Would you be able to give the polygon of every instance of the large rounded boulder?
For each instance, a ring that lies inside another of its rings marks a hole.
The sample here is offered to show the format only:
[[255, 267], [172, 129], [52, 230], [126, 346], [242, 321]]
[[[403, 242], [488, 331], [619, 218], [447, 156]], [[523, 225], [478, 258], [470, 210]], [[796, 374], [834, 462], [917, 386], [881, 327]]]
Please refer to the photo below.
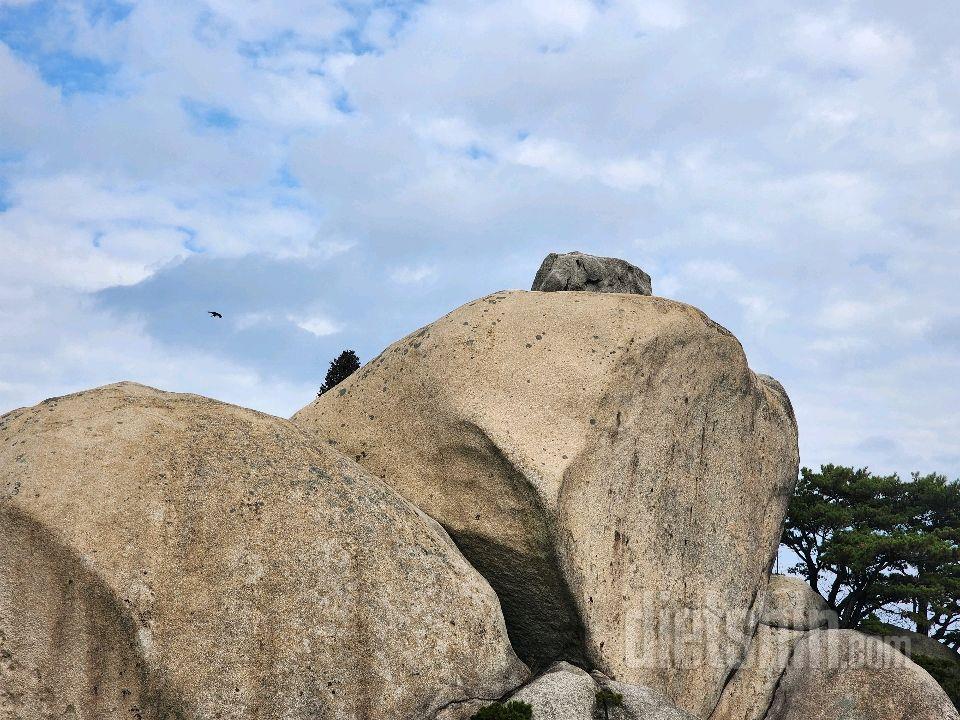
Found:
[[897, 650], [878, 639], [849, 630], [820, 630], [810, 632], [796, 645], [789, 663], [780, 680], [772, 703], [766, 715], [766, 720], [924, 720], [960, 720], [960, 715], [945, 692], [929, 674]]
[[637, 294], [509, 291], [475, 300], [398, 342], [337, 387], [297, 413], [293, 420], [316, 438], [347, 453], [441, 523], [499, 594], [517, 654], [536, 668], [561, 658], [661, 692], [676, 706], [705, 718], [716, 704], [727, 677], [744, 656], [756, 626], [788, 499], [798, 473], [797, 428], [788, 398], [777, 381], [752, 373], [737, 339], [695, 307]]
[[443, 529], [382, 482], [330, 449], [318, 447], [290, 422], [192, 395], [173, 394], [125, 383], [52, 400], [2, 417], [0, 428], [0, 707], [15, 718], [80, 717], [388, 720], [424, 718], [448, 703], [501, 694], [521, 683], [528, 673], [511, 649], [495, 593], [462, 556]]

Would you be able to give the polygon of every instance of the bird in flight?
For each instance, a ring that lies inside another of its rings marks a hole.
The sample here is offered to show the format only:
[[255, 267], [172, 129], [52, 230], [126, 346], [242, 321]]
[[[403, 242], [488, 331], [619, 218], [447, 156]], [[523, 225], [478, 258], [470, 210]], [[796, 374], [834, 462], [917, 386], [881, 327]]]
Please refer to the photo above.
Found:
[[214, 318], [223, 318], [222, 314], [216, 311], [208, 311], [208, 314], [212, 316]]

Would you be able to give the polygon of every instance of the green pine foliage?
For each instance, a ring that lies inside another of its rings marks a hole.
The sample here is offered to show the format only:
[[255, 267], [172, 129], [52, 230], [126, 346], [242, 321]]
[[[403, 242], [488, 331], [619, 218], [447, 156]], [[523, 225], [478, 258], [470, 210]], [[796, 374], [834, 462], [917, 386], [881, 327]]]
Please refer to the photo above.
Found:
[[610, 720], [611, 714], [615, 708], [621, 707], [623, 702], [623, 695], [605, 688], [602, 688], [596, 692], [595, 700], [594, 717], [604, 720]]
[[[942, 474], [914, 475], [907, 482], [894, 475], [876, 475], [864, 468], [823, 465], [818, 473], [804, 467], [789, 508], [782, 543], [796, 553], [801, 561], [789, 571], [803, 576], [839, 615], [841, 626], [879, 635], [889, 635], [893, 624], [929, 637], [956, 651], [960, 648], [960, 481], [949, 481]], [[912, 659], [927, 670], [943, 687], [955, 704], [960, 703], [960, 662], [914, 654]]]
[[955, 649], [960, 645], [960, 483], [936, 474], [915, 475], [907, 482], [894, 475], [875, 475], [867, 470], [825, 464], [818, 473], [804, 467], [790, 505], [782, 542], [799, 556], [802, 562], [789, 570], [804, 577], [838, 613], [841, 627], [856, 628], [877, 612], [899, 617], [904, 626], [930, 636]]
[[326, 374], [325, 380], [318, 393], [318, 397], [331, 389], [347, 378], [360, 367], [360, 362], [356, 353], [352, 350], [344, 350], [339, 356], [332, 361]]
[[529, 720], [533, 719], [532, 705], [521, 701], [512, 701], [505, 704], [495, 703], [484, 708], [471, 716], [471, 720]]

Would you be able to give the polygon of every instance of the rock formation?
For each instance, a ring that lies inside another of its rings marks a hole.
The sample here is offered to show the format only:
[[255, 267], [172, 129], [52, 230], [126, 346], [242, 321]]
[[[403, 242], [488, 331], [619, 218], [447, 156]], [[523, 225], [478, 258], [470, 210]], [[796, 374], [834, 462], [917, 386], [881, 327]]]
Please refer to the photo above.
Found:
[[582, 291], [652, 295], [651, 277], [638, 267], [620, 259], [595, 256], [577, 252], [563, 254], [551, 253], [544, 259], [533, 281], [531, 290], [548, 292], [557, 291]]
[[796, 427], [789, 401], [777, 382], [749, 371], [741, 346], [731, 334], [689, 305], [635, 294], [514, 292], [497, 293], [470, 303], [394, 344], [343, 384], [299, 412], [293, 419], [313, 436], [346, 452], [440, 522], [499, 594], [514, 648], [534, 668], [562, 658], [665, 694], [676, 706], [703, 718], [713, 710], [731, 670], [741, 661], [754, 631], [798, 462]]
[[838, 619], [836, 613], [830, 610], [826, 600], [811, 588], [809, 584], [798, 577], [779, 575], [774, 575], [769, 579], [765, 600], [764, 609], [759, 623], [775, 628], [798, 630], [811, 630], [838, 626]]
[[809, 633], [797, 645], [789, 664], [780, 681], [766, 720], [835, 720], [840, 717], [861, 720], [959, 720], [960, 716], [948, 697], [929, 674], [896, 650], [875, 638], [847, 630], [822, 630]]
[[[878, 640], [856, 632], [835, 630], [838, 621], [821, 596], [800, 579], [786, 576], [773, 576], [769, 583], [764, 611], [746, 658], [728, 684], [710, 720], [765, 720], [836, 719], [838, 710], [857, 711], [845, 716], [862, 720], [928, 720], [935, 717], [945, 720], [958, 720], [950, 701], [932, 678], [921, 668]], [[818, 700], [820, 693], [831, 697]]]
[[[52, 400], [0, 417], [0, 719], [135, 718], [142, 720], [465, 720], [496, 699], [529, 701], [539, 720], [960, 720], [948, 698], [925, 671], [879, 640], [834, 628], [837, 619], [817, 593], [799, 579], [769, 575], [798, 466], [796, 421], [780, 383], [750, 371], [738, 340], [694, 307], [651, 296], [649, 276], [624, 261], [572, 253], [547, 257], [530, 292], [500, 292], [469, 303], [397, 343], [297, 414], [294, 423], [207, 399], [123, 383]], [[597, 703], [600, 690], [621, 696], [613, 705]]]
[[164, 393], [134, 384], [120, 384], [48, 401], [0, 418], [0, 717], [28, 720], [53, 717], [165, 719], [169, 718], [419, 720], [445, 704], [475, 697], [498, 697], [522, 681], [527, 673], [509, 645], [497, 598], [436, 523], [347, 458], [313, 443], [290, 422], [195, 396]]
[[836, 615], [829, 610], [824, 599], [799, 578], [776, 575], [769, 580], [759, 624], [746, 657], [726, 686], [720, 700], [711, 716], [711, 720], [763, 720], [771, 703], [778, 683], [789, 662], [795, 646], [809, 631], [829, 627], [836, 627]]
[[[696, 720], [693, 716], [674, 707], [660, 694], [643, 687], [613, 681], [598, 673], [591, 673], [565, 662], [558, 662], [540, 676], [507, 698], [502, 702], [522, 701], [532, 706], [534, 720]], [[475, 702], [447, 709], [436, 720], [466, 720], [475, 712], [489, 703]], [[605, 708], [600, 705], [597, 694], [602, 689], [619, 696], [618, 701], [608, 701]]]
[[960, 654], [935, 638], [891, 625], [882, 625], [878, 630], [880, 636], [903, 652], [909, 657], [922, 656], [937, 660], [960, 664]]
[[726, 686], [719, 701], [709, 720], [763, 720], [770, 705], [778, 682], [788, 664], [795, 645], [805, 636], [807, 632], [773, 627], [761, 624], [757, 628], [746, 657]]

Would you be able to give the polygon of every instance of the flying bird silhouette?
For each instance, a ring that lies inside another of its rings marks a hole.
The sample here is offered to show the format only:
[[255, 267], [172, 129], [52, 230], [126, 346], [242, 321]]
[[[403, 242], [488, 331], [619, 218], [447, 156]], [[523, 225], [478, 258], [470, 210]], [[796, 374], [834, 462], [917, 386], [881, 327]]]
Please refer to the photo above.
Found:
[[214, 318], [223, 318], [222, 314], [216, 311], [208, 311], [208, 314], [212, 316]]

